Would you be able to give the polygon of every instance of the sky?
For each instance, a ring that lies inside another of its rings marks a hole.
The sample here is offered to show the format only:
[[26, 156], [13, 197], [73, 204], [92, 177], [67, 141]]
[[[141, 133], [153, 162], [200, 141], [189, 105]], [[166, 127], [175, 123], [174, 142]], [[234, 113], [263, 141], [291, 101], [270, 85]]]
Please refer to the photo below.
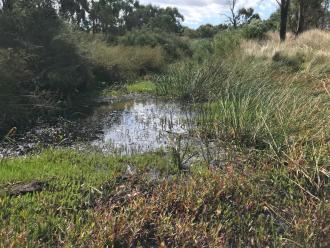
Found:
[[[161, 7], [171, 6], [172, 7], [177, 7], [184, 16], [185, 20], [183, 24], [192, 28], [196, 28], [201, 25], [209, 23], [215, 25], [226, 22], [226, 17], [223, 15], [228, 13], [228, 0], [140, 0], [141, 3], [146, 4], [150, 4]], [[237, 9], [244, 7], [250, 7], [254, 8], [257, 13], [259, 13], [262, 19], [266, 19], [276, 10], [278, 6], [275, 0], [238, 0]]]

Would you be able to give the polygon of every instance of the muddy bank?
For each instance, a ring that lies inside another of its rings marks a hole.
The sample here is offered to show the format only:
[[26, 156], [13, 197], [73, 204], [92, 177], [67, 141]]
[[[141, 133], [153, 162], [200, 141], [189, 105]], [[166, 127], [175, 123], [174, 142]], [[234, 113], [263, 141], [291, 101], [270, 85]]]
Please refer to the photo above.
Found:
[[52, 123], [37, 123], [34, 127], [29, 130], [17, 130], [17, 132], [4, 139], [0, 142], [0, 157], [13, 156], [20, 156], [31, 153], [36, 153], [46, 148], [53, 147], [70, 147], [79, 142], [87, 142], [97, 138], [98, 128], [84, 125], [77, 120], [73, 121], [62, 118], [58, 118], [58, 120]]

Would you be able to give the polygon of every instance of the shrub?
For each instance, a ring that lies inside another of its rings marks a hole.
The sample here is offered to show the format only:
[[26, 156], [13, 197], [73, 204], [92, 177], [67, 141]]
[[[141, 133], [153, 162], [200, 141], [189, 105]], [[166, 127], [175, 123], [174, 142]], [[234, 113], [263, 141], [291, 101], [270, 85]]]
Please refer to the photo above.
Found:
[[[35, 37], [26, 36], [24, 30], [20, 30], [18, 25], [16, 32], [19, 32], [12, 37], [8, 35], [8, 39], [15, 38], [16, 42], [12, 43], [12, 46], [6, 42], [0, 41], [0, 111], [1, 115], [0, 124], [3, 133], [5, 129], [14, 126], [19, 126], [23, 123], [26, 127], [28, 123], [32, 123], [40, 115], [51, 112], [58, 111], [57, 107], [54, 103], [60, 100], [64, 103], [63, 107], [69, 105], [73, 96], [77, 96], [79, 92], [87, 89], [93, 81], [93, 76], [87, 62], [79, 52], [75, 44], [72, 43], [63, 35], [66, 31], [64, 27], [58, 30], [58, 34], [52, 31], [50, 35], [40, 34], [40, 40]], [[0, 18], [0, 30], [5, 29], [5, 22]], [[39, 32], [45, 32], [43, 29]]]
[[248, 39], [264, 39], [268, 30], [267, 24], [262, 21], [258, 19], [253, 19], [252, 21], [243, 28], [243, 36]]
[[242, 36], [241, 31], [236, 31], [230, 30], [232, 31], [224, 31], [219, 33], [214, 39], [214, 43], [213, 45], [215, 50], [215, 54], [219, 57], [225, 57], [232, 54], [239, 46], [241, 42], [242, 38]]
[[199, 40], [194, 40], [191, 45], [191, 48], [193, 52], [193, 59], [199, 62], [201, 62], [206, 59], [210, 57], [214, 52], [214, 48], [211, 40], [205, 39], [197, 39]]
[[40, 63], [41, 69], [39, 84], [42, 89], [54, 91], [59, 93], [62, 99], [67, 99], [73, 96], [77, 93], [85, 90], [93, 84], [94, 78], [90, 67], [87, 60], [82, 55], [75, 44], [68, 40], [63, 36], [57, 36], [52, 41], [45, 52], [41, 62]]
[[187, 55], [191, 55], [191, 51], [190, 51], [188, 43], [182, 38], [174, 34], [166, 33], [161, 31], [157, 31], [146, 29], [133, 30], [135, 31], [128, 32], [123, 36], [118, 38], [118, 42], [120, 45], [131, 46], [143, 46], [158, 47], [162, 47], [166, 53], [166, 57], [168, 60], [172, 60], [187, 56]]
[[24, 82], [32, 80], [33, 74], [28, 67], [29, 59], [29, 55], [24, 50], [4, 49], [0, 49], [0, 135], [4, 133], [7, 128], [12, 127], [17, 124], [17, 120], [26, 121], [28, 114], [31, 111], [30, 106], [27, 106], [29, 99], [23, 96], [29, 91], [23, 87]]
[[90, 45], [87, 49], [87, 55], [91, 62], [99, 68], [103, 68], [103, 71], [107, 71], [113, 74], [117, 80], [126, 80], [133, 79], [139, 76], [143, 75], [147, 73], [158, 72], [162, 71], [165, 65], [165, 59], [163, 50], [161, 47], [139, 46], [124, 46], [120, 45], [114, 46], [110, 46], [106, 43], [101, 41], [95, 41], [95, 42], [90, 44]]

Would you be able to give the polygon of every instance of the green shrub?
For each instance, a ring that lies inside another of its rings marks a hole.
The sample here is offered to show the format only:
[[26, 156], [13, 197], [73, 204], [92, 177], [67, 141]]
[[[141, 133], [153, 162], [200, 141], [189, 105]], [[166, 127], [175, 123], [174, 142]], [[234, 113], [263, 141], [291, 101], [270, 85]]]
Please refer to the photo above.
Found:
[[214, 52], [214, 48], [211, 40], [205, 39], [197, 39], [199, 40], [194, 40], [191, 45], [191, 47], [193, 54], [193, 59], [199, 62], [201, 62], [206, 59], [210, 58]]
[[242, 35], [241, 31], [236, 31], [230, 30], [232, 31], [225, 31], [221, 32], [215, 36], [213, 43], [214, 48], [216, 56], [222, 58], [233, 54], [235, 50], [237, 50], [240, 44], [242, 39]]
[[102, 68], [104, 72], [111, 72], [115, 75], [118, 80], [130, 80], [134, 79], [139, 76], [143, 75], [147, 73], [158, 72], [162, 71], [165, 65], [165, 59], [163, 50], [161, 47], [139, 46], [110, 46], [106, 43], [101, 41], [96, 41], [90, 44], [86, 52], [88, 57], [92, 64], [98, 68]]
[[166, 33], [161, 31], [157, 31], [146, 29], [139, 29], [127, 33], [123, 36], [118, 38], [118, 42], [120, 45], [131, 46], [143, 46], [158, 47], [162, 47], [166, 54], [166, 58], [169, 60], [177, 59], [191, 54], [188, 43], [182, 38], [174, 34]]
[[28, 54], [23, 50], [19, 49], [16, 50], [12, 49], [0, 49], [0, 135], [4, 133], [7, 129], [16, 125], [18, 121], [24, 122], [27, 121], [29, 113], [31, 112], [31, 99], [24, 97], [30, 92], [24, 83], [33, 79], [33, 73], [28, 66], [30, 58]]
[[42, 89], [54, 91], [59, 93], [61, 98], [64, 99], [70, 98], [80, 92], [85, 90], [91, 86], [94, 81], [94, 78], [90, 67], [87, 60], [83, 57], [75, 44], [61, 36], [58, 36], [53, 39], [44, 55], [40, 64], [43, 70], [40, 76], [39, 84]]
[[42, 3], [39, 1], [14, 1], [9, 8], [5, 8], [0, 11], [0, 31], [1, 35], [0, 40], [0, 88], [1, 96], [0, 103], [1, 123], [2, 129], [15, 125], [26, 124], [28, 119], [31, 122], [44, 112], [57, 112], [55, 103], [62, 99], [63, 105], [69, 105], [72, 98], [82, 91], [86, 90], [93, 82], [93, 76], [89, 65], [77, 48], [76, 44], [71, 41], [68, 34], [69, 30], [66, 25], [57, 14], [50, 1], [46, 1]]
[[264, 39], [268, 30], [268, 27], [266, 23], [258, 19], [253, 19], [252, 21], [243, 28], [243, 36], [248, 39]]

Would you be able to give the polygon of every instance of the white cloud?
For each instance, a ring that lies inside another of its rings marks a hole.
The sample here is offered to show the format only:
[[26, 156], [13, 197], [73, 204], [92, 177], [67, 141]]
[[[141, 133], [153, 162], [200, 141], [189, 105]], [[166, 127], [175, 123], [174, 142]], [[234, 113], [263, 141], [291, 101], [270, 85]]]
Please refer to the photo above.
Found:
[[[185, 16], [185, 24], [191, 26], [197, 26], [201, 24], [209, 22], [215, 24], [220, 22], [224, 20], [223, 14], [228, 12], [228, 0], [153, 0], [140, 0], [141, 3], [146, 4], [150, 3], [157, 6], [164, 7], [169, 6], [173, 7], [177, 7], [181, 13]], [[267, 18], [272, 11], [277, 7], [275, 0], [238, 0], [237, 8], [246, 7], [253, 7], [260, 14], [262, 18]]]

